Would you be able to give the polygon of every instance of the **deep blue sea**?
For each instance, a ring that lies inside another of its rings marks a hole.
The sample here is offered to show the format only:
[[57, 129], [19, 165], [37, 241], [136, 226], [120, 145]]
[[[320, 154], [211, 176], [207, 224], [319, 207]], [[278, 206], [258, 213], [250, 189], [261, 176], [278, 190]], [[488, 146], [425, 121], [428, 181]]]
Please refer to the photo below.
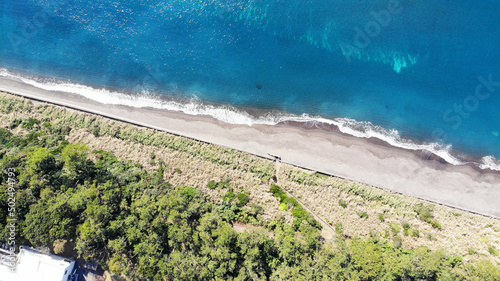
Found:
[[173, 0], [169, 1], [81, 0], [0, 0], [0, 76], [20, 80], [45, 89], [62, 90], [86, 96], [102, 102], [180, 110], [190, 114], [208, 114], [229, 123], [257, 124], [274, 124], [286, 120], [333, 123], [345, 132], [361, 137], [378, 137], [394, 145], [415, 149], [429, 149], [454, 164], [475, 161], [484, 168], [500, 169], [500, 90], [500, 0], [471, 1], [339, 0]]

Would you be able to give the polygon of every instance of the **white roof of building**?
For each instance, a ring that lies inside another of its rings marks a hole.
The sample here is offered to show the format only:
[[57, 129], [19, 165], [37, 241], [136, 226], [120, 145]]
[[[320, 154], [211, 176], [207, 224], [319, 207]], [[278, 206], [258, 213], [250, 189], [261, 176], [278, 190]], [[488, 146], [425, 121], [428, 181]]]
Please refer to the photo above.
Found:
[[17, 267], [13, 273], [7, 265], [0, 264], [0, 281], [29, 281], [33, 280], [40, 281], [61, 281], [66, 280], [73, 269], [75, 262], [55, 255], [50, 255], [41, 253], [29, 248], [21, 248], [21, 249], [18, 255]]

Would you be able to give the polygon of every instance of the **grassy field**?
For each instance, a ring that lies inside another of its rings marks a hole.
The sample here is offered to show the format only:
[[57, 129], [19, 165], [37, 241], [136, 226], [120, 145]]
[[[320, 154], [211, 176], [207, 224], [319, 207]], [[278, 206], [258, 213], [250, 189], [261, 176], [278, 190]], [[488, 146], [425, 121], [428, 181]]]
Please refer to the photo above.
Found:
[[[281, 163], [277, 172], [273, 161], [231, 149], [128, 124], [65, 108], [27, 100], [7, 94], [0, 93], [0, 102], [6, 105], [0, 115], [0, 126], [6, 128], [22, 119], [31, 118], [43, 121], [50, 119], [53, 125], [70, 131], [67, 140], [71, 143], [83, 142], [92, 150], [112, 150], [119, 159], [142, 164], [148, 171], [154, 171], [164, 165], [164, 176], [174, 185], [192, 186], [201, 191], [214, 203], [220, 203], [226, 191], [219, 188], [212, 188], [210, 183], [227, 183], [237, 191], [248, 194], [249, 202], [245, 208], [263, 208], [259, 219], [247, 223], [264, 226], [279, 217], [292, 223], [293, 217], [290, 209], [280, 208], [280, 202], [269, 190], [269, 185], [278, 181], [281, 187], [295, 197], [333, 227], [342, 223], [345, 237], [378, 237], [406, 248], [425, 246], [433, 250], [445, 250], [451, 255], [463, 256], [464, 262], [482, 259], [500, 264], [500, 221], [490, 218], [379, 189], [375, 187], [323, 174]], [[17, 126], [16, 133], [22, 134], [24, 129]]]

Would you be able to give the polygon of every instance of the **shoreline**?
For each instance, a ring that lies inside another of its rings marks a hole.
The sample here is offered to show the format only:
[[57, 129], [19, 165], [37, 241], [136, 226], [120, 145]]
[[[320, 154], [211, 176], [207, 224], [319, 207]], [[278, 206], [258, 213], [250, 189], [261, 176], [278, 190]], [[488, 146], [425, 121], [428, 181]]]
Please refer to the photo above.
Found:
[[289, 122], [276, 125], [238, 125], [228, 124], [209, 116], [196, 115], [151, 108], [139, 108], [122, 105], [105, 105], [78, 95], [60, 92], [46, 91], [23, 83], [2, 78], [0, 82], [0, 90], [23, 97], [67, 107], [121, 121], [162, 131], [169, 133], [235, 149], [269, 159], [268, 153], [280, 156], [284, 163], [330, 175], [360, 182], [391, 191], [483, 215], [500, 219], [500, 208], [494, 198], [500, 198], [500, 176], [498, 172], [479, 169], [473, 165], [462, 165], [458, 166], [444, 163], [442, 158], [425, 155], [420, 151], [415, 151], [394, 147], [380, 139], [365, 139], [345, 134], [334, 128], [327, 130], [308, 126], [306, 122], [298, 126]]
[[[409, 152], [420, 158], [421, 160], [432, 161], [436, 161], [442, 164], [450, 165], [455, 166], [467, 166], [471, 168], [477, 172], [481, 174], [486, 174], [491, 173], [500, 175], [500, 170], [494, 170], [490, 168], [481, 168], [474, 162], [467, 162], [463, 164], [455, 165], [449, 162], [445, 159], [437, 154], [428, 150], [422, 149], [418, 149], [414, 150], [407, 148], [401, 147], [397, 147], [392, 145], [386, 140], [374, 137], [369, 137], [367, 138], [361, 138], [367, 141], [366, 142], [374, 145], [397, 149]], [[286, 121], [278, 124], [279, 125], [283, 124], [283, 125], [301, 128], [305, 130], [322, 130], [326, 132], [337, 134], [346, 137], [352, 137], [359, 138], [343, 132], [342, 132], [337, 125], [333, 124], [319, 124], [319, 127], [315, 124], [309, 125], [309, 123], [300, 122], [294, 121]]]
[[273, 126], [284, 124], [307, 129], [314, 128], [329, 132], [335, 132], [343, 135], [366, 139], [370, 142], [409, 151], [426, 160], [434, 160], [455, 165], [467, 165], [479, 171], [495, 172], [500, 173], [500, 160], [492, 155], [469, 154], [453, 149], [450, 144], [435, 142], [424, 142], [401, 135], [397, 131], [367, 122], [346, 118], [338, 118], [315, 115], [289, 113], [280, 110], [257, 108], [220, 104], [198, 100], [197, 98], [183, 98], [176, 96], [166, 96], [143, 91], [139, 89], [133, 90], [109, 88], [76, 83], [66, 79], [45, 76], [38, 74], [11, 73], [8, 69], [0, 68], [0, 82], [3, 78], [9, 83], [15, 81], [25, 85], [30, 85], [42, 90], [53, 92], [63, 92], [81, 97], [85, 97], [97, 103], [120, 106], [128, 106], [136, 108], [147, 108], [173, 112], [179, 112], [193, 116], [207, 116], [228, 124], [255, 126], [256, 125], [269, 125]]

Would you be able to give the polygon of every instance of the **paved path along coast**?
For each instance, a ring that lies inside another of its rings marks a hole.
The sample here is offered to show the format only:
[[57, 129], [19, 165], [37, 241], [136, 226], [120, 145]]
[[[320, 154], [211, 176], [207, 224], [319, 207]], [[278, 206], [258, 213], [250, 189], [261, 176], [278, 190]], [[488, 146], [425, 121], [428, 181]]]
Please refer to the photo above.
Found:
[[377, 187], [500, 219], [500, 176], [499, 172], [478, 171], [468, 166], [455, 166], [432, 160], [424, 160], [414, 153], [404, 150], [373, 143], [363, 139], [317, 129], [307, 129], [283, 124], [274, 126], [260, 125], [249, 126], [245, 125], [230, 125], [206, 116], [195, 116], [177, 112], [147, 108], [137, 108], [126, 106], [102, 104], [80, 96], [61, 92], [47, 91], [0, 77], [0, 90], [29, 98], [64, 106], [183, 136], [236, 149], [271, 159], [268, 154], [279, 156], [282, 162], [325, 173], [369, 184]]

